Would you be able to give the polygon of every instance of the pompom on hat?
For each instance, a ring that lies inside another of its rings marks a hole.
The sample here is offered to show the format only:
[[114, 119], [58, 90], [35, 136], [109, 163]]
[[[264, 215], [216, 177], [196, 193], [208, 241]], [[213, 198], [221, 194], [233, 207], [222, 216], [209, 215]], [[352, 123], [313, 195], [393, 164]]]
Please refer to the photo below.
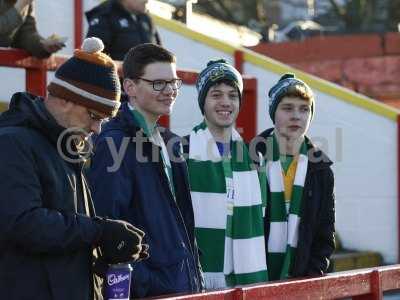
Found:
[[117, 72], [117, 66], [109, 56], [102, 52], [104, 49], [104, 45], [101, 39], [94, 37], [84, 39], [81, 49], [76, 49], [73, 56], [58, 68], [53, 79], [50, 83], [47, 88], [51, 96], [52, 95], [97, 111], [109, 116], [114, 116], [120, 107], [121, 88]]
[[315, 106], [313, 93], [310, 87], [306, 83], [299, 79], [295, 77], [294, 73], [285, 73], [279, 80], [268, 92], [269, 102], [269, 114], [272, 120], [275, 124], [275, 113], [278, 106], [280, 102], [285, 95], [288, 91], [290, 87], [295, 86], [301, 86], [307, 94], [312, 96], [311, 99], [311, 118], [313, 117]]
[[241, 74], [232, 66], [227, 63], [224, 59], [219, 59], [217, 60], [211, 60], [207, 63], [207, 67], [199, 74], [196, 84], [196, 86], [198, 93], [198, 101], [201, 112], [204, 114], [204, 106], [206, 97], [209, 89], [214, 85], [224, 80], [229, 80], [237, 87], [241, 101], [243, 89], [243, 82]]

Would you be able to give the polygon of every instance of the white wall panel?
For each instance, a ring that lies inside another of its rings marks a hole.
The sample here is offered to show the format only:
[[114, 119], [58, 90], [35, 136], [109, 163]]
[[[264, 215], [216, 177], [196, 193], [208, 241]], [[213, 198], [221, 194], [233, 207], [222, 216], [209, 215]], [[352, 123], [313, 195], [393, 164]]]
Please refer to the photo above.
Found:
[[159, 27], [160, 34], [164, 47], [173, 52], [177, 57], [177, 64], [179, 68], [192, 69], [199, 71], [202, 70], [210, 59], [220, 58], [224, 58], [230, 63], [234, 63], [232, 56], [204, 44], [185, 37], [179, 34], [165, 29], [161, 27]]
[[[334, 162], [334, 166], [336, 189], [336, 200], [337, 230], [345, 247], [361, 250], [373, 250], [381, 252], [388, 263], [393, 263], [397, 262], [398, 244], [397, 203], [397, 126], [395, 122], [386, 118], [338, 99], [330, 95], [316, 91], [316, 113], [308, 135], [323, 149]], [[281, 76], [246, 62], [245, 68], [246, 74], [256, 76], [258, 80], [258, 132], [272, 125], [267, 109], [267, 92]]]

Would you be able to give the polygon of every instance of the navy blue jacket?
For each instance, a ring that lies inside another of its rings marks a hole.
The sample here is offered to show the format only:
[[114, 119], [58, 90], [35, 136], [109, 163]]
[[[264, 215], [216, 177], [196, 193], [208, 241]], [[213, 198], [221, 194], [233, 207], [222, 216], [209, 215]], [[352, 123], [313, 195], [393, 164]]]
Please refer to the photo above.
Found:
[[161, 44], [159, 35], [149, 15], [145, 13], [141, 13], [131, 14], [120, 4], [120, 0], [108, 0], [85, 13], [90, 27], [86, 37], [97, 37], [103, 40], [105, 47], [105, 53], [109, 54], [114, 60], [123, 60], [125, 55], [132, 47], [145, 43], [150, 43]]
[[[97, 242], [101, 234], [101, 229], [97, 223], [85, 215], [84, 201], [90, 197], [84, 178], [81, 173], [82, 163], [70, 163], [64, 160], [57, 148], [57, 142], [64, 129], [58, 125], [46, 109], [41, 98], [24, 93], [17, 93], [12, 98], [9, 110], [0, 115], [0, 188], [1, 193], [0, 212], [0, 299], [19, 300], [37, 299], [44, 300], [92, 300], [94, 296], [92, 270], [92, 245]], [[60, 149], [65, 149], [65, 139], [60, 139]]]
[[[171, 162], [176, 197], [175, 201], [168, 184], [160, 156], [161, 149], [145, 138], [143, 143], [132, 139], [142, 132], [138, 126], [127, 104], [123, 103], [118, 115], [104, 126], [101, 133], [97, 139], [89, 173], [89, 181], [92, 189], [94, 202], [96, 210], [99, 215], [117, 218], [128, 221], [145, 232], [145, 243], [149, 244], [150, 259], [135, 264], [132, 277], [133, 283], [131, 296], [138, 297], [154, 296], [173, 293], [187, 293], [200, 291], [202, 283], [202, 277], [199, 265], [198, 252], [194, 236], [194, 218], [188, 182], [187, 166], [180, 152], [179, 138], [166, 129], [162, 135], [169, 152]], [[117, 152], [122, 160], [120, 166], [115, 164]]]

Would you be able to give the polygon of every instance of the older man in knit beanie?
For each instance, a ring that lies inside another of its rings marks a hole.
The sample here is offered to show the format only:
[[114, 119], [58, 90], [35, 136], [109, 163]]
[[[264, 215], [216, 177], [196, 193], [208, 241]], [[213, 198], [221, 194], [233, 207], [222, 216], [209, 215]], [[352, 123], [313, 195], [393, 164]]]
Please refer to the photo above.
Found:
[[200, 258], [204, 273], [206, 289], [214, 289], [267, 281], [267, 272], [264, 245], [263, 213], [264, 201], [261, 190], [257, 171], [252, 169], [250, 156], [247, 147], [242, 138], [235, 128], [235, 124], [242, 102], [243, 81], [239, 72], [224, 60], [211, 60], [200, 74], [196, 84], [198, 92], [198, 103], [205, 120], [195, 127], [187, 138], [189, 142], [184, 149], [188, 156], [188, 165], [192, 198], [195, 217], [196, 238], [202, 253]]
[[55, 77], [48, 86], [49, 94], [45, 99], [25, 92], [13, 94], [9, 109], [0, 116], [0, 144], [1, 148], [0, 167], [0, 189], [3, 195], [0, 207], [0, 294], [7, 299], [39, 299], [44, 300], [97, 299], [101, 297], [99, 281], [93, 274], [91, 267], [94, 261], [93, 254], [102, 255], [102, 260], [108, 263], [130, 262], [147, 256], [147, 247], [141, 244], [144, 233], [126, 222], [99, 218], [95, 214], [85, 178], [82, 173], [83, 159], [76, 142], [91, 132], [98, 132], [102, 119], [113, 115], [119, 106], [120, 88], [115, 65], [111, 59], [102, 52], [103, 46], [100, 39], [90, 39], [85, 41], [82, 47], [56, 71]]
[[266, 224], [266, 244], [269, 280], [277, 280], [298, 277], [321, 275], [327, 271], [330, 257], [335, 248], [334, 233], [335, 212], [334, 205], [334, 179], [331, 167], [332, 163], [326, 155], [312, 143], [306, 135], [315, 112], [315, 104], [314, 93], [308, 85], [293, 74], [287, 73], [282, 76], [271, 88], [268, 94], [269, 98], [269, 115], [275, 126], [264, 131], [253, 140], [253, 147], [262, 154], [261, 168], [267, 176], [263, 180], [262, 184], [267, 192]]

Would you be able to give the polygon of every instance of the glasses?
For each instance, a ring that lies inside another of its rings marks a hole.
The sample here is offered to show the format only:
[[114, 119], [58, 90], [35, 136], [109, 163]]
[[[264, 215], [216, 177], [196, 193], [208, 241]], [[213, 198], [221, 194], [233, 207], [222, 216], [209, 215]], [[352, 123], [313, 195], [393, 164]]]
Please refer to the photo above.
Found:
[[100, 122], [107, 121], [108, 119], [108, 118], [98, 114], [92, 111], [88, 110], [88, 114], [91, 119], [92, 120], [96, 122]]
[[178, 90], [182, 85], [182, 79], [178, 78], [173, 79], [168, 81], [166, 80], [151, 80], [140, 77], [138, 77], [136, 78], [152, 84], [155, 91], [162, 91], [166, 88], [167, 84], [171, 84], [170, 85], [173, 90]]

